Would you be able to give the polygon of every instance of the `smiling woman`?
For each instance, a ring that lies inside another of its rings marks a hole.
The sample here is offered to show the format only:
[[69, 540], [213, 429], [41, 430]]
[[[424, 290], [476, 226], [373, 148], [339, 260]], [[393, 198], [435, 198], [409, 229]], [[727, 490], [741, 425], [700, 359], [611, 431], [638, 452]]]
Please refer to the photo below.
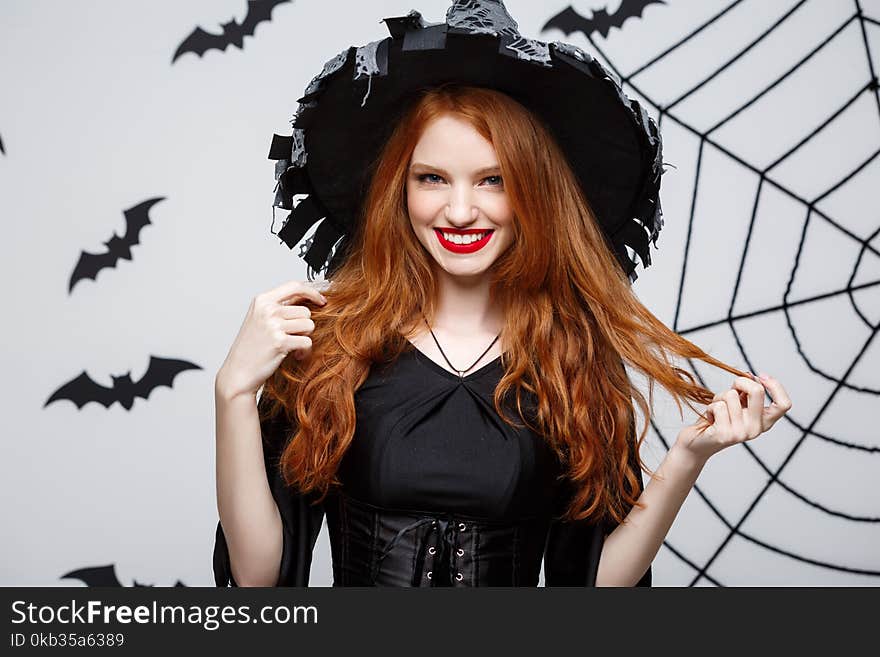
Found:
[[[261, 522], [245, 510], [221, 512], [214, 561], [217, 584], [233, 583], [231, 562], [254, 583], [306, 585], [314, 540], [327, 514], [335, 585], [468, 586], [536, 586], [543, 558], [547, 585], [651, 585], [651, 561], [709, 454], [765, 431], [784, 411], [785, 391], [773, 384], [781, 404], [762, 415], [764, 387], [743, 376], [735, 383], [748, 399], [744, 408], [737, 393], [719, 398], [672, 362], [677, 357], [697, 359], [742, 376], [665, 326], [639, 301], [630, 286], [633, 263], [625, 247], [633, 246], [646, 265], [647, 231], [659, 232], [659, 134], [654, 123], [618, 90], [586, 54], [565, 44], [540, 44], [507, 55], [522, 39], [499, 1], [455, 1], [441, 27], [425, 25], [417, 13], [388, 21], [393, 43], [364, 45], [350, 65], [346, 55], [330, 61], [309, 88], [294, 135], [272, 147], [280, 155], [278, 204], [293, 210], [279, 236], [295, 245], [318, 217], [325, 216], [305, 257], [310, 266], [328, 260], [326, 302], [309, 311], [310, 357], [285, 357], [264, 384], [259, 406], [268, 489], [251, 462], [221, 467], [233, 472], [217, 485], [230, 508], [235, 481], [257, 499]], [[697, 424], [685, 428], [647, 487], [642, 484], [639, 450], [651, 419], [651, 405], [627, 377], [627, 364], [661, 386], [700, 415]], [[261, 305], [262, 315], [285, 313], [288, 293], [274, 292]], [[369, 71], [369, 96], [352, 108], [351, 84]], [[413, 63], [409, 76], [383, 76], [380, 71]], [[292, 193], [304, 190], [317, 198], [292, 207]], [[329, 242], [346, 225], [345, 239], [330, 256]], [[636, 430], [635, 405], [644, 415], [640, 435]], [[556, 61], [558, 77], [549, 76], [543, 65]], [[229, 358], [245, 369], [249, 360], [236, 354]], [[692, 403], [713, 404], [701, 414]], [[241, 415], [243, 433], [254, 423]], [[226, 370], [225, 377], [255, 379]], [[223, 418], [234, 414], [221, 401]], [[566, 101], [547, 104], [548, 94]]]

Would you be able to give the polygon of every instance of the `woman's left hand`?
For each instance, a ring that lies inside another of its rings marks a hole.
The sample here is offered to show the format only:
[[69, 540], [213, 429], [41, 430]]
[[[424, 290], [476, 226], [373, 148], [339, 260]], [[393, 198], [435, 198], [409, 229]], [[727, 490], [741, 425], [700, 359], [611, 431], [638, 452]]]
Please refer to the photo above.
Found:
[[[712, 421], [710, 425], [700, 417], [695, 424], [687, 426], [679, 433], [676, 444], [694, 458], [704, 463], [711, 456], [727, 447], [753, 439], [770, 429], [782, 416], [792, 408], [792, 403], [781, 383], [769, 376], [762, 381], [757, 378], [737, 377], [730, 389], [716, 395], [707, 407], [707, 414]], [[769, 407], [764, 406], [765, 389], [772, 399]]]

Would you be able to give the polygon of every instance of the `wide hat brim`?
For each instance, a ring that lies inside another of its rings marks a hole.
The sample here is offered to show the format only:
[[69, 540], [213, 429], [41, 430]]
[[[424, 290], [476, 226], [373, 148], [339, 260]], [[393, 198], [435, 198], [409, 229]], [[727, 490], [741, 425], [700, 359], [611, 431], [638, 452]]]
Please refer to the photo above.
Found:
[[[659, 197], [663, 145], [656, 125], [637, 101], [627, 98], [616, 79], [601, 64], [576, 46], [557, 42], [548, 44], [520, 36], [514, 23], [488, 26], [458, 23], [426, 24], [414, 10], [407, 16], [384, 19], [392, 36], [357, 48], [352, 46], [329, 61], [300, 98], [291, 136], [274, 135], [268, 158], [277, 160], [275, 207], [293, 210], [277, 234], [291, 249], [320, 221], [303, 257], [311, 269], [330, 278], [347, 254], [347, 246], [366, 195], [375, 160], [398, 120], [421, 90], [448, 82], [486, 87], [504, 92], [535, 113], [553, 134], [577, 178], [622, 269], [634, 281], [636, 264], [627, 247], [637, 254], [644, 267], [650, 264], [649, 240], [655, 243], [663, 223]], [[308, 194], [294, 208], [293, 195]]]

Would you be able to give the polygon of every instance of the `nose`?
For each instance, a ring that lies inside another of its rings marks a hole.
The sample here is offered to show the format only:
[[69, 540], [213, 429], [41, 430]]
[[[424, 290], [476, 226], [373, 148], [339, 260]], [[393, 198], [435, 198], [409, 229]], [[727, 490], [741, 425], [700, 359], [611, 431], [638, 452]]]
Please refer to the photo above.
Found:
[[473, 204], [469, 189], [459, 189], [450, 192], [450, 198], [444, 210], [446, 219], [452, 224], [456, 226], [465, 225], [473, 222], [478, 218], [479, 210]]

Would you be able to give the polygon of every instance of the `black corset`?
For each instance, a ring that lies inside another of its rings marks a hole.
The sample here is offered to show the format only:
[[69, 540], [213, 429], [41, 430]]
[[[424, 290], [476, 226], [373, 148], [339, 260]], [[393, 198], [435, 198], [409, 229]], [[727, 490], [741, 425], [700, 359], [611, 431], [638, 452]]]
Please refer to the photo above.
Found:
[[333, 565], [334, 586], [392, 586], [401, 587], [448, 586], [537, 586], [549, 524], [549, 517], [530, 517], [511, 522], [495, 522], [460, 514], [436, 513], [381, 508], [356, 499], [337, 489], [325, 502]]

